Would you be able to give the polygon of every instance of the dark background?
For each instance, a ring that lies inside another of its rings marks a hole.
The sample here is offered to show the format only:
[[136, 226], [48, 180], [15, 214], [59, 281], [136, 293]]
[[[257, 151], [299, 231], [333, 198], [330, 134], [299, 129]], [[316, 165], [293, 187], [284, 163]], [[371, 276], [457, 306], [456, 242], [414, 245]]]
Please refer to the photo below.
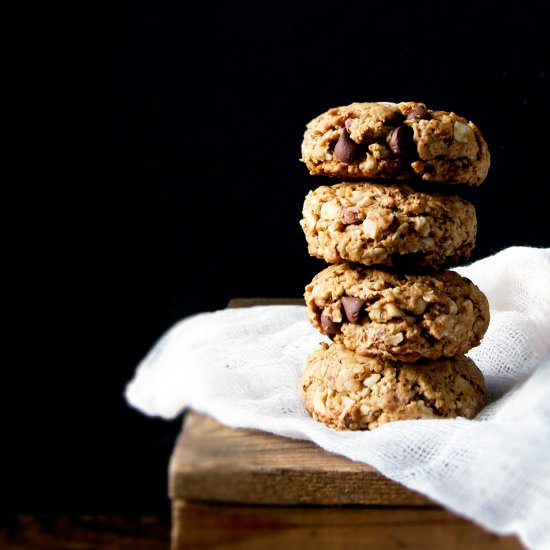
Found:
[[234, 296], [300, 297], [306, 284], [325, 264], [310, 257], [298, 223], [305, 193], [325, 180], [309, 176], [299, 157], [305, 123], [328, 108], [356, 101], [421, 101], [435, 109], [452, 110], [477, 123], [493, 153], [490, 175], [480, 188], [464, 190], [477, 207], [479, 230], [473, 260], [512, 245], [548, 246], [547, 197], [549, 146], [548, 28], [542, 2], [411, 3], [381, 2], [318, 2], [314, 5], [271, 3], [134, 3], [75, 3], [47, 8], [47, 41], [38, 47], [47, 54], [47, 167], [54, 182], [62, 172], [71, 177], [66, 189], [51, 184], [37, 196], [49, 200], [45, 224], [37, 234], [36, 272], [48, 285], [46, 304], [38, 313], [43, 329], [29, 348], [39, 348], [39, 358], [21, 376], [32, 383], [18, 419], [14, 474], [5, 486], [6, 502], [16, 510], [144, 511], [167, 510], [166, 464], [182, 419], [171, 422], [147, 418], [126, 405], [122, 394], [138, 363], [166, 329], [179, 319], [196, 312], [221, 308]]

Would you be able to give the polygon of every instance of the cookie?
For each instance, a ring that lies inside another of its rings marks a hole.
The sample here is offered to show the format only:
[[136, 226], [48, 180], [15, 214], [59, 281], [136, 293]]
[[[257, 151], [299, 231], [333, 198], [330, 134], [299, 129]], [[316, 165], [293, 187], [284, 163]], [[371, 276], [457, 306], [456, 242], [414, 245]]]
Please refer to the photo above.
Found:
[[322, 343], [310, 355], [300, 382], [300, 391], [305, 400], [306, 409], [314, 419], [338, 430], [372, 430], [388, 422], [400, 420], [450, 418], [460, 416], [472, 419], [483, 407], [486, 401], [486, 392], [482, 373], [470, 359], [462, 356], [431, 361], [423, 361], [412, 364], [367, 357], [353, 353], [340, 344], [329, 345]]
[[482, 183], [486, 177], [490, 166], [490, 154], [486, 143], [477, 127], [471, 122], [455, 113], [428, 109], [424, 104], [412, 102], [392, 103], [386, 102], [352, 103], [353, 104], [333, 108], [320, 115], [307, 124], [302, 144], [302, 159], [312, 175], [324, 175], [345, 178], [388, 178], [402, 180], [419, 180], [476, 186]]
[[329, 263], [355, 262], [367, 265], [390, 265], [439, 267], [458, 264], [468, 259], [475, 244], [477, 225], [475, 208], [471, 203], [457, 196], [416, 191], [407, 185], [388, 185], [373, 183], [357, 182], [318, 187], [307, 195], [303, 208], [303, 217], [300, 224], [305, 234], [310, 255], [323, 259]]
[[312, 325], [336, 342], [359, 354], [409, 362], [414, 362], [421, 358], [435, 359], [463, 354], [479, 344], [489, 325], [489, 310], [487, 298], [470, 280], [451, 270], [420, 274], [400, 274], [359, 265], [341, 264], [330, 266], [316, 275], [305, 290], [308, 318]]

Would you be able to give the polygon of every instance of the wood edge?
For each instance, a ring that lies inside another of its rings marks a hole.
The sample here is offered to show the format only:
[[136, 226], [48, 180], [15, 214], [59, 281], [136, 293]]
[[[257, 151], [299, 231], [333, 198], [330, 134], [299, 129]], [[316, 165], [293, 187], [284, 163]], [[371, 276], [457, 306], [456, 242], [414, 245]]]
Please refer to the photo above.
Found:
[[[192, 473], [182, 473], [174, 480], [172, 500], [184, 500], [196, 502], [241, 505], [283, 506], [292, 507], [297, 506], [322, 507], [370, 507], [374, 506], [399, 507], [438, 508], [439, 504], [386, 478], [376, 478], [368, 479], [357, 474], [349, 475], [346, 480], [347, 486], [343, 487], [338, 476], [324, 476], [320, 484], [318, 476], [310, 475], [300, 476], [299, 483], [300, 490], [297, 491], [294, 476], [287, 476], [284, 471], [269, 475], [262, 473], [255, 475], [234, 471], [217, 476], [213, 475], [203, 476]], [[338, 485], [337, 492], [332, 488]]]

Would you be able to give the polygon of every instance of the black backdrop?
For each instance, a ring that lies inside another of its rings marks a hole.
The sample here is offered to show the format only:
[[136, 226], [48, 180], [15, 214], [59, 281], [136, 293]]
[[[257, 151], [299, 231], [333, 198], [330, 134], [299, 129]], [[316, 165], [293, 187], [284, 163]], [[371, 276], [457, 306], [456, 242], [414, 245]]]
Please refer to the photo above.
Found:
[[16, 456], [22, 475], [10, 501], [18, 510], [166, 510], [166, 465], [181, 419], [171, 422], [147, 418], [124, 404], [123, 391], [136, 366], [159, 336], [178, 319], [196, 312], [221, 308], [234, 296], [300, 296], [307, 281], [325, 265], [309, 257], [298, 222], [305, 193], [326, 180], [311, 177], [299, 159], [304, 124], [327, 108], [355, 101], [421, 101], [436, 109], [452, 110], [474, 121], [485, 135], [493, 156], [489, 177], [480, 188], [464, 191], [477, 207], [480, 228], [473, 260], [512, 245], [549, 246], [547, 216], [549, 96], [547, 54], [548, 33], [542, 2], [411, 3], [381, 2], [318, 2], [314, 5], [271, 3], [167, 3], [135, 1], [108, 5], [75, 3], [48, 9], [48, 151], [71, 169], [71, 196], [78, 192], [76, 216], [61, 232], [75, 241], [49, 263], [56, 283], [59, 318], [49, 321], [42, 354], [52, 367], [46, 374], [39, 363], [31, 372], [35, 385], [28, 398], [36, 407], [26, 420], [31, 429], [20, 433]]

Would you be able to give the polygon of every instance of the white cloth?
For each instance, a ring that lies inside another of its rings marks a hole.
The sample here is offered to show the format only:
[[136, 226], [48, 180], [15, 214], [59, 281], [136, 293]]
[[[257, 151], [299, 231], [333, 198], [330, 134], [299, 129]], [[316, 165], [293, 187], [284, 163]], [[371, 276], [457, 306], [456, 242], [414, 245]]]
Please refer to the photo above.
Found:
[[468, 354], [484, 372], [492, 401], [475, 419], [414, 420], [389, 423], [371, 432], [337, 432], [309, 418], [298, 392], [299, 379], [308, 354], [323, 337], [308, 324], [304, 306], [260, 306], [203, 313], [183, 320], [166, 333], [139, 366], [133, 379], [126, 388], [126, 399], [132, 406], [149, 415], [172, 419], [188, 408], [211, 415], [226, 425], [259, 429], [288, 437], [312, 440], [326, 450], [372, 465], [386, 476], [422, 493], [452, 510], [497, 533], [518, 535], [528, 548], [550, 548], [550, 249], [512, 247], [455, 271], [473, 280], [486, 294], [491, 305], [491, 323], [482, 344]]

